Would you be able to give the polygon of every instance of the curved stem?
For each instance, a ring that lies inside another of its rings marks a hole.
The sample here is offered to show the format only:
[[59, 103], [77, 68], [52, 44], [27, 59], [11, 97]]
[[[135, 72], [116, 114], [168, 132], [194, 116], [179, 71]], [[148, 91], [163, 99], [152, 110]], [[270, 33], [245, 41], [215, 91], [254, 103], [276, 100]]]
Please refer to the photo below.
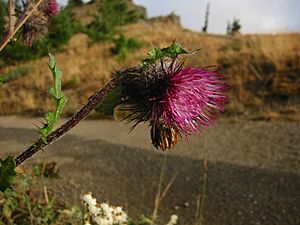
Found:
[[29, 5], [25, 11], [24, 9], [24, 11], [17, 21], [15, 25], [15, 27], [13, 31], [11, 31], [9, 30], [7, 34], [4, 37], [0, 43], [0, 53], [7, 44], [13, 37], [21, 27], [27, 20], [37, 8], [42, 2], [44, 0], [38, 0], [36, 4], [32, 7], [32, 4]]
[[92, 111], [114, 87], [116, 87], [118, 80], [118, 78], [114, 77], [113, 79], [108, 82], [105, 86], [96, 92], [91, 96], [86, 104], [66, 122], [48, 135], [45, 141], [41, 138], [16, 157], [14, 160], [15, 160], [16, 166], [18, 166], [28, 159], [36, 153], [41, 150], [46, 146], [52, 143], [61, 137], [74, 127]]

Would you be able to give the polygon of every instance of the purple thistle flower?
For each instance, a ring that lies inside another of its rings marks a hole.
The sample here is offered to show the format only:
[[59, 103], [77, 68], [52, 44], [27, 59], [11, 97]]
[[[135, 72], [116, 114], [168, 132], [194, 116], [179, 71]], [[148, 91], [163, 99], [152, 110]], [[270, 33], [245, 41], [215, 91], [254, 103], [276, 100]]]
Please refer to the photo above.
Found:
[[59, 6], [56, 0], [48, 0], [48, 5], [46, 11], [47, 15], [50, 17], [57, 15], [59, 11]]
[[123, 97], [122, 105], [124, 110], [128, 110], [132, 113], [126, 119], [135, 122], [132, 129], [140, 122], [149, 122], [151, 127], [151, 137], [153, 145], [157, 148], [163, 150], [173, 148], [177, 141], [179, 136], [184, 136], [187, 138], [190, 134], [200, 132], [202, 128], [212, 125], [215, 120], [216, 111], [223, 111], [223, 106], [227, 99], [225, 93], [228, 89], [228, 84], [224, 81], [224, 77], [217, 72], [210, 71], [206, 68], [183, 67], [184, 62], [177, 63], [177, 59], [173, 57], [172, 61], [163, 59], [160, 62], [156, 62], [146, 67], [137, 67], [126, 70], [120, 73]]
[[214, 109], [221, 111], [223, 111], [223, 106], [227, 98], [224, 94], [227, 86], [223, 79], [224, 77], [219, 74], [218, 73], [199, 68], [181, 68], [178, 70], [165, 75], [169, 77], [168, 82], [168, 86], [165, 91], [164, 97], [160, 104], [163, 119], [165, 120], [168, 125], [175, 124], [180, 133], [188, 135], [196, 132], [200, 130], [202, 126], [209, 126], [215, 121], [215, 114]]

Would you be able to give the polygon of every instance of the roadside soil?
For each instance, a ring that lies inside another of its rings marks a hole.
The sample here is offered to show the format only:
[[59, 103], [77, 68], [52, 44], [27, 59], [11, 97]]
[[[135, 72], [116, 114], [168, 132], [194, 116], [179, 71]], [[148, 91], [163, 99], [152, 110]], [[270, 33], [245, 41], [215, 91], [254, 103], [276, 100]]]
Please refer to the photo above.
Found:
[[[203, 225], [300, 225], [300, 122], [264, 122], [260, 121], [242, 122], [221, 121], [201, 135], [191, 138], [188, 143], [182, 142], [178, 144], [174, 150], [163, 153], [156, 150], [150, 145], [149, 132], [147, 126], [140, 126], [130, 133], [128, 124], [111, 121], [87, 120], [82, 122], [68, 134], [29, 160], [26, 166], [36, 162], [45, 160], [49, 161], [54, 160], [59, 164], [61, 178], [44, 180], [48, 187], [54, 191], [58, 198], [62, 198], [71, 204], [79, 204], [81, 195], [90, 190], [101, 201], [107, 201], [113, 205], [122, 205], [131, 217], [135, 218], [140, 215], [151, 215], [157, 190], [162, 161], [167, 154], [163, 185], [167, 185], [173, 176], [178, 173], [174, 182], [161, 203], [158, 213], [159, 224], [165, 224], [172, 214], [178, 214], [180, 225], [195, 225], [196, 199], [203, 191], [203, 160], [208, 159], [207, 183], [204, 204]], [[40, 125], [40, 118], [23, 118], [12, 116], [0, 117], [0, 156], [11, 154], [17, 154], [30, 145], [30, 140], [34, 140], [39, 136], [34, 128], [34, 124]]]

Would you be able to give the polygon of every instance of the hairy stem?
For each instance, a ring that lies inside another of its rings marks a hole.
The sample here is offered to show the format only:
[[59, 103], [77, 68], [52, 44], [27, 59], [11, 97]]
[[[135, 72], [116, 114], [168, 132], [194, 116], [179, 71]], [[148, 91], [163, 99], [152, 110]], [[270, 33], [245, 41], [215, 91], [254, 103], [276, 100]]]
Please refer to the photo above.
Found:
[[0, 43], [0, 53], [3, 49], [13, 37], [21, 27], [32, 14], [42, 2], [44, 0], [39, 0], [35, 3], [31, 3], [24, 11], [20, 16], [14, 26], [13, 25], [14, 29], [11, 31], [12, 30], [8, 29], [7, 33], [3, 38]]
[[14, 159], [17, 167], [36, 153], [41, 150], [46, 146], [52, 143], [61, 137], [74, 127], [92, 111], [103, 99], [116, 85], [119, 79], [115, 77], [107, 83], [104, 87], [97, 91], [91, 96], [86, 104], [66, 122], [48, 135], [45, 141], [41, 138], [34, 143], [34, 144], [29, 147]]

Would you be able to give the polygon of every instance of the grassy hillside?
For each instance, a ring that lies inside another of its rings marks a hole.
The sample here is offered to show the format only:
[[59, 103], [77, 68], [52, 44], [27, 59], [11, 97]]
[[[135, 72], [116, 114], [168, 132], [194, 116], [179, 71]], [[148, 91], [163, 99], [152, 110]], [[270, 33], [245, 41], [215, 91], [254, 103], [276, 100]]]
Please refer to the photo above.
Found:
[[[144, 57], [146, 52], [153, 46], [166, 46], [175, 40], [180, 43], [187, 49], [201, 49], [198, 53], [188, 59], [188, 64], [200, 66], [217, 65], [231, 84], [230, 101], [227, 105], [227, 113], [233, 115], [243, 115], [252, 117], [269, 119], [281, 117], [299, 120], [300, 102], [300, 34], [256, 35], [224, 36], [204, 34], [190, 31], [167, 19], [143, 21], [122, 27], [122, 31], [127, 38], [132, 37], [142, 43], [142, 47], [129, 55], [125, 61], [121, 61], [110, 51], [114, 44], [110, 42], [93, 43], [86, 34], [78, 34], [72, 38], [69, 44], [60, 53], [56, 54], [57, 60], [64, 73], [63, 83], [65, 93], [70, 98], [65, 113], [71, 113], [75, 111], [87, 100], [89, 96], [106, 82], [114, 70], [136, 65]], [[52, 102], [46, 93], [51, 81], [51, 75], [47, 67], [47, 57], [38, 60], [25, 63], [15, 66], [8, 66], [0, 69], [1, 74], [14, 70], [19, 67], [24, 66], [30, 68], [28, 73], [2, 85], [0, 89], [0, 114], [7, 114], [42, 113], [52, 108]]]

